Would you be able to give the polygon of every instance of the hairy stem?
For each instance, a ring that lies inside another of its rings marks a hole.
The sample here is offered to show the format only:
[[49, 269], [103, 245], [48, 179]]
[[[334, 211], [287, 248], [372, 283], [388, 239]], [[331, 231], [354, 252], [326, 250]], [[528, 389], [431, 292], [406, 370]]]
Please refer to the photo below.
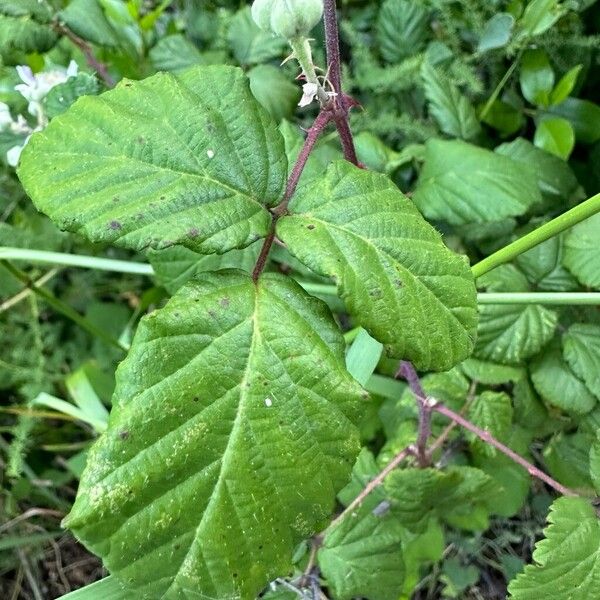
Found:
[[275, 238], [275, 226], [279, 217], [286, 213], [289, 202], [295, 191], [305, 166], [312, 151], [320, 135], [332, 118], [329, 110], [322, 109], [309, 130], [294, 166], [289, 176], [282, 201], [272, 212], [272, 217], [271, 230], [268, 236], [266, 237], [255, 265], [252, 275], [253, 280], [256, 282], [266, 265], [269, 253]]
[[22, 283], [36, 295], [42, 299], [55, 310], [72, 321], [86, 331], [100, 339], [109, 345], [113, 346], [125, 352], [128, 350], [125, 346], [108, 334], [102, 328], [98, 327], [81, 315], [71, 307], [55, 296], [43, 287], [39, 287], [28, 275], [4, 259], [0, 259], [0, 266], [4, 267], [13, 277]]
[[396, 378], [403, 377], [407, 382], [416, 399], [418, 408], [418, 431], [416, 443], [416, 457], [417, 461], [422, 468], [430, 465], [430, 456], [427, 449], [427, 443], [431, 434], [431, 409], [417, 373], [412, 364], [407, 361], [401, 361], [400, 366], [396, 374]]
[[94, 70], [95, 70], [108, 89], [114, 87], [115, 83], [114, 79], [111, 77], [105, 64], [99, 61], [94, 54], [91, 46], [87, 42], [77, 35], [63, 23], [55, 22], [53, 26], [56, 32], [65, 36], [76, 46], [81, 50], [84, 55], [89, 66]]
[[521, 254], [549, 239], [600, 211], [600, 192], [566, 212], [487, 257], [473, 266], [471, 271], [476, 279], [500, 265], [509, 262]]
[[295, 38], [288, 41], [293, 51], [293, 55], [299, 63], [307, 82], [316, 85], [318, 99], [323, 107], [329, 102], [329, 97], [318, 79], [313, 61], [311, 48], [309, 39], [304, 38]]

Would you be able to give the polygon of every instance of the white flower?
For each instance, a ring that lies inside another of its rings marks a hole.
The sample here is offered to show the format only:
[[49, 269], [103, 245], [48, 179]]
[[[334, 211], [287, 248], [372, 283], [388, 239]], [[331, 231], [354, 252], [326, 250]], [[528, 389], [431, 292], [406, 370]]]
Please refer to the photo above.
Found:
[[297, 106], [303, 107], [308, 105], [315, 99], [317, 95], [318, 85], [315, 83], [306, 83], [302, 85], [303, 94]]
[[29, 139], [29, 135], [24, 141], [23, 145], [17, 145], [8, 150], [6, 154], [7, 162], [10, 166], [15, 167], [17, 166], [20, 156], [22, 151]]
[[41, 102], [51, 89], [56, 86], [65, 82], [70, 78], [76, 76], [78, 71], [78, 66], [76, 62], [72, 60], [67, 68], [57, 68], [50, 71], [34, 74], [29, 66], [22, 65], [16, 67], [17, 72], [23, 83], [15, 86], [15, 90], [19, 92], [29, 103], [28, 110], [30, 114], [39, 118], [42, 109]]

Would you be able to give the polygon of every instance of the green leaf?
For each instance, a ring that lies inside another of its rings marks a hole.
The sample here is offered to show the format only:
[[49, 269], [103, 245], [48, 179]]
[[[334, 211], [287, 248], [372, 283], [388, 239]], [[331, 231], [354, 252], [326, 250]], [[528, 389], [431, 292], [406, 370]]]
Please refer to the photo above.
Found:
[[569, 70], [559, 81], [550, 94], [550, 104], [554, 105], [559, 104], [565, 100], [570, 95], [574, 88], [583, 65], [577, 65]]
[[569, 327], [563, 338], [563, 355], [577, 376], [584, 381], [587, 387], [600, 400], [600, 326], [586, 323], [575, 323]]
[[347, 517], [326, 533], [323, 544], [318, 553], [318, 562], [329, 587], [332, 588], [334, 598], [338, 600], [348, 600], [355, 597], [367, 597], [373, 600], [397, 600], [404, 580], [404, 566], [401, 548], [403, 529], [399, 523], [389, 511], [382, 515], [376, 514], [368, 507], [362, 506], [357, 513]]
[[554, 344], [532, 363], [532, 380], [537, 391], [547, 402], [568, 412], [576, 414], [584, 414], [592, 410], [596, 404], [597, 400], [582, 381], [578, 378], [564, 359], [558, 345]]
[[575, 134], [571, 125], [566, 119], [556, 117], [543, 119], [537, 126], [534, 137], [534, 144], [540, 148], [565, 160], [568, 159], [575, 145]]
[[284, 75], [281, 70], [271, 65], [259, 65], [248, 71], [248, 76], [251, 90], [254, 96], [273, 118], [278, 121], [291, 116], [300, 97], [299, 88]]
[[460, 367], [467, 376], [471, 379], [487, 385], [499, 385], [510, 382], [516, 382], [522, 379], [526, 373], [523, 368], [482, 361], [472, 357], [461, 363]]
[[541, 49], [535, 49], [526, 51], [521, 59], [520, 78], [520, 84], [523, 95], [530, 103], [542, 106], [548, 106], [550, 102], [550, 97], [554, 84], [555, 76], [547, 55], [545, 51]]
[[85, 73], [79, 73], [77, 76], [69, 78], [67, 81], [52, 88], [48, 93], [43, 100], [46, 114], [49, 118], [53, 118], [64, 112], [80, 97], [86, 95], [93, 95], [97, 94], [99, 90], [99, 86], [95, 76]]
[[[496, 392], [488, 390], [475, 397], [468, 409], [468, 416], [469, 420], [480, 428], [485, 430], [492, 434], [495, 438], [502, 442], [506, 442], [511, 429], [513, 411], [510, 397], [505, 392]], [[484, 442], [470, 433], [471, 445], [479, 452], [488, 456], [496, 456], [496, 449]]]
[[597, 494], [600, 494], [600, 438], [596, 437], [590, 448], [589, 456], [590, 476]]
[[379, 11], [377, 26], [377, 37], [379, 50], [384, 59], [391, 63], [396, 63], [419, 52], [423, 47], [428, 36], [429, 28], [429, 13], [422, 5], [406, 0], [385, 0]]
[[515, 21], [514, 17], [508, 13], [497, 13], [486, 22], [477, 49], [478, 52], [485, 52], [489, 50], [504, 47], [510, 40]]
[[[320, 181], [299, 191], [289, 205], [290, 215], [278, 220], [277, 233], [293, 255], [319, 274], [333, 277], [337, 284], [339, 294], [356, 321], [385, 346], [389, 356], [411, 360], [419, 369], [446, 370], [469, 355], [472, 348], [476, 317], [475, 295], [471, 273], [465, 260], [451, 252], [443, 243], [440, 235], [433, 229], [387, 177], [357, 168], [346, 162], [334, 162]], [[408, 325], [399, 329], [400, 324]]]
[[520, 137], [511, 142], [500, 145], [494, 151], [509, 157], [529, 167], [537, 178], [539, 187], [542, 193], [567, 199], [572, 195], [579, 185], [577, 179], [568, 164], [563, 160], [537, 147], [527, 140]]
[[197, 65], [205, 63], [205, 59], [196, 46], [184, 36], [180, 34], [176, 34], [160, 38], [156, 45], [150, 50], [149, 55], [155, 68], [159, 70], [173, 72], [179, 72]]
[[576, 98], [568, 98], [559, 105], [549, 107], [548, 111], [552, 114], [563, 118], [569, 121], [574, 129], [577, 140], [584, 143], [592, 144], [600, 140], [600, 106], [590, 101]]
[[480, 126], [474, 108], [467, 98], [461, 94], [457, 87], [442, 73], [428, 62], [424, 60], [421, 70], [423, 80], [425, 95], [429, 103], [429, 110], [443, 132], [451, 136], [467, 140], [476, 137], [480, 132]]
[[554, 501], [548, 519], [549, 525], [544, 531], [545, 538], [536, 544], [533, 554], [534, 564], [526, 566], [524, 571], [509, 584], [510, 597], [515, 600], [538, 600], [542, 598], [552, 598], [552, 600], [571, 600], [575, 598], [594, 598], [597, 594], [600, 575], [600, 524], [595, 510], [588, 499], [581, 498], [563, 497]]
[[125, 591], [114, 577], [110, 576], [60, 597], [60, 600], [98, 600], [100, 597], [103, 600], [136, 600], [135, 594]]
[[180, 246], [176, 246], [162, 250], [152, 250], [148, 252], [148, 257], [154, 270], [157, 283], [165, 288], [172, 295], [186, 283], [190, 280], [196, 278], [197, 274], [208, 271], [215, 271], [232, 268], [240, 269], [250, 273], [253, 269], [262, 245], [262, 241], [258, 241], [245, 248], [233, 250], [221, 255], [202, 255]]
[[242, 65], [246, 65], [262, 63], [272, 59], [281, 57], [285, 47], [285, 40], [261, 29], [257, 26], [252, 17], [250, 7], [246, 6], [238, 11], [231, 21], [228, 33], [228, 40], [237, 61]]
[[566, 486], [578, 489], [585, 493], [591, 490], [592, 486], [589, 460], [591, 447], [594, 437], [578, 431], [572, 434], [558, 433], [546, 445], [543, 451], [544, 462], [550, 475]]
[[522, 112], [511, 105], [500, 100], [495, 100], [488, 111], [481, 119], [485, 123], [498, 131], [502, 137], [506, 137], [515, 133], [521, 129], [525, 123], [525, 118]]
[[[520, 364], [538, 352], [553, 336], [558, 319], [557, 313], [540, 305], [508, 305], [483, 305], [479, 307], [480, 318], [476, 345], [474, 353], [477, 358], [505, 364]], [[498, 292], [528, 292], [530, 288], [524, 275], [513, 265], [502, 265], [479, 279], [478, 283], [489, 291]]]
[[0, 0], [0, 59], [5, 57], [16, 51], [27, 53], [34, 52], [45, 52], [52, 48], [58, 38], [48, 24], [51, 18], [50, 12], [46, 4], [24, 0]]
[[271, 218], [265, 207], [278, 204], [287, 171], [282, 139], [274, 124], [251, 96], [246, 77], [236, 67], [195, 67], [180, 75], [158, 74], [139, 82], [125, 81], [116, 88], [97, 97], [83, 97], [69, 111], [53, 120], [45, 130], [33, 136], [23, 153], [18, 173], [25, 188], [39, 210], [49, 215], [61, 228], [82, 234], [95, 242], [108, 242], [134, 249], [163, 248], [177, 244], [207, 254], [245, 246], [266, 235]]
[[531, 0], [528, 4], [519, 22], [520, 30], [520, 39], [527, 39], [541, 34], [548, 30], [564, 13], [564, 9], [559, 5], [558, 0]]
[[413, 197], [417, 206], [428, 219], [445, 221], [454, 225], [500, 221], [508, 217], [521, 215], [541, 200], [535, 177], [527, 166], [493, 152], [456, 140], [452, 141], [430, 140], [426, 146], [425, 164]]
[[565, 242], [564, 264], [577, 278], [582, 284], [593, 288], [600, 289], [600, 245], [598, 241], [600, 237], [600, 212], [577, 224], [566, 233]]
[[114, 47], [119, 45], [119, 37], [115, 30], [106, 17], [102, 8], [97, 0], [72, 0], [63, 10], [58, 13], [59, 18], [66, 24], [68, 28], [83, 39], [102, 46]]
[[184, 598], [199, 594], [214, 597], [255, 597], [268, 581], [289, 572], [294, 546], [324, 525], [333, 508], [336, 493], [346, 482], [359, 448], [356, 426], [360, 399], [366, 395], [343, 367], [344, 340], [324, 303], [307, 295], [294, 281], [279, 274], [264, 274], [257, 284], [240, 270], [204, 274], [202, 281], [190, 282], [162, 308], [141, 319], [127, 359], [119, 367], [108, 431], [92, 448], [74, 507], [65, 523], [86, 546], [101, 556], [111, 573], [140, 596]]
[[361, 328], [349, 349], [346, 356], [346, 366], [348, 371], [361, 385], [365, 385], [375, 370], [380, 359], [383, 348], [381, 344], [369, 335], [365, 329]]

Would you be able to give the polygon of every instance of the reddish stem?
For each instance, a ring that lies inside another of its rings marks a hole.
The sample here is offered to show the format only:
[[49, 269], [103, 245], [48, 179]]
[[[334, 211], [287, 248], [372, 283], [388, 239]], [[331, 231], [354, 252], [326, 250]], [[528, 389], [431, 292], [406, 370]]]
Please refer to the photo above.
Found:
[[91, 47], [87, 42], [77, 35], [64, 24], [56, 22], [54, 25], [55, 30], [69, 39], [81, 50], [84, 55], [89, 66], [96, 71], [105, 84], [107, 88], [112, 88], [116, 83], [110, 75], [106, 66], [96, 58]]
[[432, 410], [444, 415], [474, 434], [487, 444], [491, 445], [528, 471], [530, 475], [542, 481], [564, 496], [577, 496], [577, 493], [559, 483], [544, 472], [492, 436], [489, 432], [478, 427], [459, 414], [439, 402], [432, 401], [430, 404]]
[[428, 440], [431, 435], [431, 408], [416, 371], [411, 363], [407, 361], [401, 361], [400, 366], [396, 374], [396, 379], [400, 376], [404, 378], [407, 382], [416, 399], [419, 413], [418, 426], [418, 432], [416, 444], [416, 457], [418, 462], [421, 467], [429, 466], [430, 462], [430, 454], [427, 449], [427, 444]]
[[275, 226], [279, 217], [286, 213], [288, 204], [296, 189], [300, 178], [309, 157], [321, 133], [332, 119], [331, 112], [327, 110], [322, 110], [318, 115], [308, 132], [303, 145], [297, 158], [286, 184], [286, 187], [282, 201], [278, 206], [273, 209], [272, 214], [271, 230], [268, 236], [266, 237], [255, 265], [252, 275], [253, 280], [256, 282], [266, 265], [269, 253], [275, 239]]

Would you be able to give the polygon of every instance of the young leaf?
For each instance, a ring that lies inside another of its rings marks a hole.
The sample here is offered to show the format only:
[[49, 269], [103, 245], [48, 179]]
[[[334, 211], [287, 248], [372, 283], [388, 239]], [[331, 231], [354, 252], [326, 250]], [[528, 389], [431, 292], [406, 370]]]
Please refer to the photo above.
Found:
[[348, 350], [346, 357], [346, 366], [348, 371], [361, 385], [365, 385], [375, 370], [382, 354], [382, 346], [378, 341], [371, 337], [365, 329], [361, 328], [353, 343]]
[[576, 323], [570, 326], [563, 339], [563, 355], [577, 376], [584, 381], [587, 387], [600, 400], [600, 326], [586, 323]]
[[426, 98], [429, 102], [429, 109], [443, 132], [451, 136], [468, 140], [478, 135], [480, 131], [480, 126], [474, 109], [470, 102], [446, 76], [428, 62], [424, 61], [421, 70]]
[[593, 288], [600, 289], [600, 245], [598, 241], [600, 237], [600, 212], [576, 225], [567, 232], [565, 239], [564, 265], [573, 273], [582, 284]]
[[319, 274], [333, 277], [349, 312], [371, 335], [384, 344], [390, 356], [412, 360], [419, 369], [446, 370], [470, 354], [477, 318], [472, 277], [466, 261], [453, 253], [443, 243], [441, 237], [420, 215], [413, 205], [386, 176], [357, 168], [346, 162], [334, 162], [320, 181], [299, 191], [289, 205], [290, 215], [278, 220], [277, 232], [292, 254]]
[[559, 5], [558, 0], [531, 0], [528, 4], [519, 22], [520, 28], [520, 38], [525, 39], [542, 34], [550, 28], [564, 13], [564, 9]]
[[426, 40], [429, 27], [429, 13], [422, 5], [406, 0], [386, 0], [380, 8], [377, 25], [377, 37], [381, 54], [385, 60], [391, 63], [399, 62], [407, 57], [417, 53], [421, 50]]
[[495, 153], [458, 140], [451, 141], [431, 140], [426, 145], [425, 164], [413, 197], [417, 206], [428, 219], [445, 221], [454, 225], [499, 221], [507, 217], [522, 215], [533, 205], [541, 200], [535, 177], [527, 166]]
[[534, 144], [538, 147], [567, 161], [575, 145], [575, 133], [570, 123], [566, 119], [558, 117], [544, 119], [537, 125], [534, 137]]
[[478, 52], [484, 52], [493, 49], [504, 47], [510, 40], [515, 21], [514, 17], [508, 13], [497, 13], [486, 22], [477, 48]]
[[541, 49], [528, 50], [524, 55], [521, 62], [520, 77], [520, 84], [523, 95], [529, 102], [535, 105], [548, 106], [550, 102], [550, 97], [554, 84], [555, 76], [547, 55], [545, 51]]
[[323, 544], [318, 553], [318, 562], [329, 586], [333, 587], [333, 597], [337, 600], [347, 600], [357, 597], [367, 597], [371, 600], [397, 600], [404, 578], [404, 566], [401, 548], [403, 529], [400, 524], [389, 511], [382, 515], [375, 514], [368, 506], [361, 506], [356, 515], [348, 516], [326, 534]]
[[30, 141], [22, 155], [19, 177], [38, 209], [46, 213], [62, 228], [82, 234], [95, 242], [109, 242], [134, 249], [163, 248], [177, 244], [207, 254], [245, 246], [267, 234], [270, 218], [265, 206], [272, 206], [279, 201], [287, 170], [282, 138], [271, 120], [251, 95], [246, 78], [238, 68], [201, 66], [178, 75], [158, 74], [139, 82], [125, 81], [116, 88], [97, 97], [84, 97]]
[[[487, 390], [474, 399], [468, 410], [468, 417], [470, 421], [479, 427], [491, 433], [494, 437], [500, 441], [505, 442], [510, 432], [513, 414], [513, 410], [510, 398], [506, 393]], [[493, 447], [471, 434], [469, 436], [472, 446], [478, 451], [488, 456], [496, 456], [496, 451]]]
[[577, 140], [584, 143], [592, 144], [600, 140], [600, 106], [591, 101], [582, 99], [569, 97], [562, 103], [549, 108], [548, 112], [565, 119], [569, 121], [574, 129]]
[[600, 523], [595, 510], [588, 499], [581, 498], [563, 497], [556, 500], [551, 507], [548, 519], [549, 525], [544, 532], [546, 538], [537, 543], [533, 555], [534, 564], [526, 566], [524, 572], [509, 584], [510, 597], [514, 600], [538, 600], [542, 598], [551, 598], [555, 600], [570, 600], [574, 598], [594, 598], [597, 594], [600, 577]]
[[364, 393], [343, 367], [344, 340], [324, 303], [308, 296], [294, 281], [279, 274], [264, 274], [257, 284], [240, 270], [203, 274], [202, 282], [192, 282], [180, 290], [165, 307], [142, 318], [128, 356], [119, 368], [108, 432], [93, 446], [74, 507], [66, 522], [84, 544], [100, 555], [113, 575], [139, 595], [158, 597], [255, 597], [268, 581], [289, 572], [294, 546], [323, 526], [333, 507], [336, 492], [346, 483], [359, 448], [357, 428], [353, 425]]
[[550, 103], [553, 105], [559, 104], [565, 100], [566, 100], [574, 88], [579, 74], [583, 66], [584, 65], [577, 65], [569, 70], [559, 81], [550, 94]]

